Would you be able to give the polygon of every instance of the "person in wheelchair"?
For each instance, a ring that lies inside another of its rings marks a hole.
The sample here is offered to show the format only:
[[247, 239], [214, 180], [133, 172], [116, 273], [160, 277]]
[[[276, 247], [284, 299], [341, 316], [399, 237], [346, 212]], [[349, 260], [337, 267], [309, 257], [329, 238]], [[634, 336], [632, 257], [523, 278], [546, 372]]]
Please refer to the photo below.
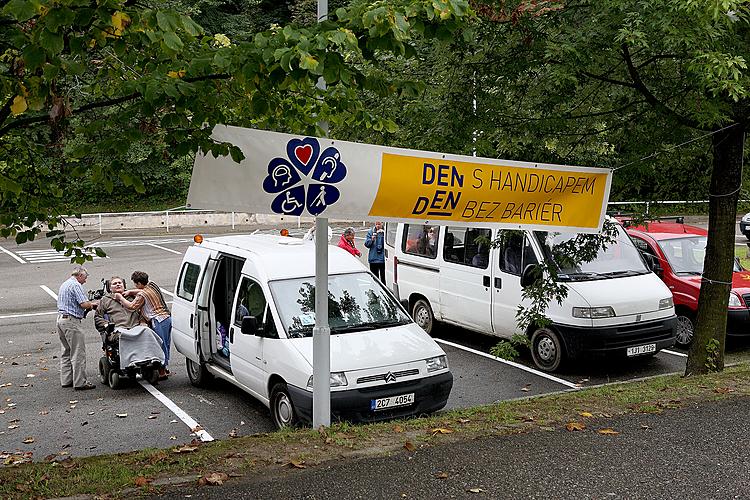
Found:
[[134, 380], [139, 372], [145, 380], [154, 383], [158, 380], [159, 370], [163, 368], [165, 361], [160, 339], [157, 334], [141, 321], [140, 311], [130, 311], [114, 298], [125, 290], [125, 280], [114, 275], [109, 281], [108, 294], [101, 298], [94, 320], [95, 326], [102, 336], [104, 354], [100, 360], [99, 367], [100, 381], [115, 389], [121, 386], [120, 378], [124, 376]]
[[[94, 319], [95, 326], [102, 336], [103, 343], [107, 340], [113, 341], [117, 339], [117, 333], [113, 330], [117, 327], [130, 328], [140, 325], [140, 315], [138, 311], [131, 311], [127, 309], [118, 302], [115, 297], [117, 293], [122, 293], [125, 289], [125, 280], [118, 276], [112, 276], [109, 282], [108, 293], [100, 299], [100, 304], [96, 311]], [[109, 338], [104, 337], [109, 334]], [[106, 332], [109, 328], [110, 332]]]

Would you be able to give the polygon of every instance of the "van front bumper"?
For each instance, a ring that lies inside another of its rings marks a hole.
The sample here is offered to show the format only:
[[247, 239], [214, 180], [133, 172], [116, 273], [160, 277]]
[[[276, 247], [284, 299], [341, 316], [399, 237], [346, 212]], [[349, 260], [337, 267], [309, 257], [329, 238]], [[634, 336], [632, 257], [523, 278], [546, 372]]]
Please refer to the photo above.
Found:
[[675, 335], [676, 315], [672, 317], [655, 321], [628, 324], [602, 328], [582, 327], [554, 324], [562, 336], [565, 344], [567, 354], [572, 358], [585, 357], [597, 357], [610, 354], [626, 356], [627, 348], [651, 344], [656, 344], [656, 351], [674, 346], [676, 339]]
[[739, 337], [750, 336], [750, 309], [728, 309], [727, 326], [727, 330], [726, 332], [728, 336]]
[[[453, 383], [453, 375], [449, 372], [425, 378], [378, 386], [340, 391], [331, 391], [331, 408], [332, 420], [341, 420], [357, 422], [370, 422], [431, 413], [441, 409], [446, 405]], [[312, 392], [290, 385], [288, 389], [299, 418], [306, 423], [312, 422]], [[409, 405], [376, 411], [371, 410], [371, 400], [399, 395], [415, 393], [414, 403]]]

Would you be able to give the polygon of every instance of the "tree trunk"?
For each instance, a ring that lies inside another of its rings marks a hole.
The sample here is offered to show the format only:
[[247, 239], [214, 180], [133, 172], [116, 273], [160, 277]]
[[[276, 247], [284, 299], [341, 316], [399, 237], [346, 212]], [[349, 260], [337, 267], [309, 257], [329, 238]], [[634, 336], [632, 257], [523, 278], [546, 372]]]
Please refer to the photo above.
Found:
[[710, 183], [708, 241], [704, 261], [704, 269], [695, 328], [695, 337], [689, 351], [685, 376], [723, 370], [727, 315], [727, 310], [733, 271], [734, 251], [737, 202], [741, 185], [745, 126], [741, 123], [716, 133], [712, 136], [713, 158], [713, 166]]

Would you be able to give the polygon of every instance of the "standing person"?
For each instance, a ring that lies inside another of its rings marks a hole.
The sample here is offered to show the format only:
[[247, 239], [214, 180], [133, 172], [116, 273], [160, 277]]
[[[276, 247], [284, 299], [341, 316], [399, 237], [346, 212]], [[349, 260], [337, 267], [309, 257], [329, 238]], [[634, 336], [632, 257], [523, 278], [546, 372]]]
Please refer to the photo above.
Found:
[[87, 300], [83, 287], [89, 275], [85, 268], [78, 266], [73, 271], [70, 278], [63, 282], [59, 289], [57, 302], [58, 314], [56, 325], [61, 344], [62, 350], [60, 361], [60, 379], [62, 387], [72, 387], [76, 390], [85, 390], [94, 389], [95, 385], [88, 381], [86, 371], [86, 360], [85, 339], [82, 327], [82, 320], [86, 311], [98, 307], [99, 300]]
[[384, 230], [382, 221], [377, 221], [374, 226], [368, 232], [364, 244], [369, 249], [368, 260], [371, 272], [385, 285], [385, 268], [384, 245]]
[[[138, 290], [130, 290], [116, 295], [116, 299], [128, 310], [140, 310], [142, 316], [148, 321], [149, 325], [161, 339], [165, 357], [165, 365], [159, 374], [161, 379], [165, 379], [169, 374], [168, 370], [170, 355], [172, 321], [170, 312], [159, 287], [154, 282], [150, 282], [148, 274], [141, 271], [134, 271], [130, 277]], [[136, 295], [132, 302], [128, 300], [124, 295]]]
[[354, 256], [357, 257], [361, 256], [361, 252], [355, 247], [354, 240], [354, 235], [355, 233], [353, 227], [348, 227], [341, 236], [337, 247], [343, 248]]

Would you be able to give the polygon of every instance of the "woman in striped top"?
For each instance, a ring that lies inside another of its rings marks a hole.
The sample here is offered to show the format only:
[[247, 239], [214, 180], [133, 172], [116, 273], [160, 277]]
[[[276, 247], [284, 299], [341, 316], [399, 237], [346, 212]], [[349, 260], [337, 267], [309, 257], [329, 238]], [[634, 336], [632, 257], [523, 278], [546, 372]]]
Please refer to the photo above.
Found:
[[[150, 282], [148, 274], [141, 271], [134, 271], [131, 276], [137, 290], [129, 290], [118, 296], [117, 300], [126, 308], [130, 310], [139, 310], [143, 318], [161, 339], [165, 357], [165, 367], [160, 373], [160, 378], [165, 380], [169, 373], [168, 369], [170, 353], [172, 320], [171, 315], [160, 289], [154, 282]], [[130, 301], [125, 296], [135, 296], [134, 300]]]

